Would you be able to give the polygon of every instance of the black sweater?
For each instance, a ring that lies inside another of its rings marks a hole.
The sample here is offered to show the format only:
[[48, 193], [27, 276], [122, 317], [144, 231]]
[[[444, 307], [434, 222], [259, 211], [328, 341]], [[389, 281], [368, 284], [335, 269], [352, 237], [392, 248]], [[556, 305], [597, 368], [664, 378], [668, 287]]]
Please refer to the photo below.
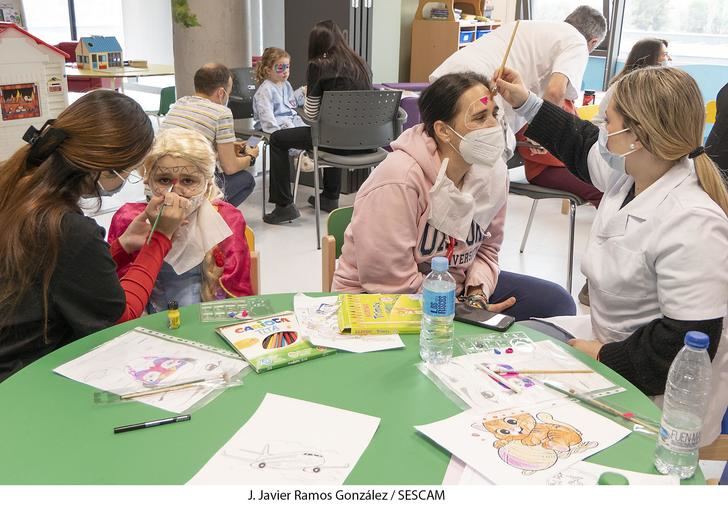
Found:
[[[723, 318], [698, 321], [682, 321], [664, 316], [641, 327], [623, 341], [605, 344], [600, 351], [599, 360], [620, 374], [646, 394], [651, 396], [663, 394], [670, 365], [683, 345], [685, 333], [691, 330], [705, 332], [710, 338], [709, 354], [712, 360], [716, 353], [722, 330]], [[591, 184], [587, 160], [590, 149], [598, 140], [599, 128], [564, 111], [545, 100], [524, 135], [540, 144], [565, 164], [574, 175]]]
[[114, 324], [124, 312], [126, 301], [125, 294], [119, 282], [114, 261], [104, 237], [104, 230], [93, 220], [78, 213], [71, 212], [64, 215], [61, 223], [62, 239], [56, 267], [51, 279], [48, 298], [48, 317], [47, 338], [44, 338], [42, 291], [40, 280], [36, 282], [29, 290], [13, 315], [10, 325], [0, 328], [0, 381], [42, 356], [72, 341]]
[[728, 83], [720, 91], [717, 96], [716, 105], [717, 109], [715, 122], [706, 142], [706, 152], [721, 170], [724, 178], [728, 180]]

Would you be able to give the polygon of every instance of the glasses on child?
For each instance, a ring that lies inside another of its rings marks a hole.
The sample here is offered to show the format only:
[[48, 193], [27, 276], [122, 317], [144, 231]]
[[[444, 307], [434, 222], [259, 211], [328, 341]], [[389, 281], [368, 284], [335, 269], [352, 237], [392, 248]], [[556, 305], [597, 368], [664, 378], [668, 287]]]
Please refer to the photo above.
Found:
[[276, 73], [284, 73], [285, 71], [289, 70], [290, 66], [290, 64], [274, 64], [274, 69]]

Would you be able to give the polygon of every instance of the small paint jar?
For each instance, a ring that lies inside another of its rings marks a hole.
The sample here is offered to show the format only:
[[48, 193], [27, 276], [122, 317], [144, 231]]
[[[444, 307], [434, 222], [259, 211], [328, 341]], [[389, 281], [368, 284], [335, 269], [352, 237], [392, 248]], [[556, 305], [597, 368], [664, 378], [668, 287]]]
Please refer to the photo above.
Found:
[[168, 304], [167, 316], [168, 318], [168, 329], [176, 329], [180, 327], [181, 323], [180, 313], [179, 308], [177, 301], [170, 301]]

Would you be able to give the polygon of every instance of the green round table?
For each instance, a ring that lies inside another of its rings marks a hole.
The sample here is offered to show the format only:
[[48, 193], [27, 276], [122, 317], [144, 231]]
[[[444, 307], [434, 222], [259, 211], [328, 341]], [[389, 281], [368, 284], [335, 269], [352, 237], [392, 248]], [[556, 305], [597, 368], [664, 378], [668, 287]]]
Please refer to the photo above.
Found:
[[[188, 481], [249, 418], [269, 392], [380, 417], [382, 421], [373, 439], [345, 483], [350, 484], [395, 484], [440, 485], [451, 455], [412, 428], [457, 414], [461, 410], [415, 367], [419, 360], [417, 335], [403, 335], [404, 349], [361, 354], [343, 352], [260, 374], [252, 372], [244, 378], [244, 386], [229, 389], [194, 414], [190, 422], [114, 436], [112, 428], [124, 424], [167, 417], [170, 413], [141, 403], [95, 405], [92, 400], [93, 387], [57, 375], [51, 370], [138, 325], [225, 349], [225, 343], [213, 332], [218, 323], [200, 323], [198, 305], [181, 309], [182, 327], [168, 331], [165, 312], [112, 327], [67, 345], [38, 360], [0, 384], [0, 457], [0, 484], [182, 484]], [[629, 470], [653, 473], [654, 438], [633, 432], [625, 439], [591, 457], [587, 461]], [[574, 355], [627, 391], [609, 397], [614, 402], [659, 420], [659, 410], [650, 400], [619, 375], [581, 353], [569, 348]], [[267, 295], [276, 311], [292, 310], [293, 294]], [[456, 335], [480, 333], [482, 329], [456, 322]], [[510, 331], [522, 331], [534, 340], [550, 339], [532, 330], [516, 325]], [[700, 470], [688, 483], [705, 483]]]

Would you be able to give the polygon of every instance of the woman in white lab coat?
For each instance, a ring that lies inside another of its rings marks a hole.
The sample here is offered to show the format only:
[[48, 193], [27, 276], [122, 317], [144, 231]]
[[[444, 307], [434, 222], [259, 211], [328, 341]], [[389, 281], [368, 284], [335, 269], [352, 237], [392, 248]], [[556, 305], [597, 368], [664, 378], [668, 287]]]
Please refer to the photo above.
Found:
[[678, 68], [651, 67], [631, 72], [616, 83], [606, 114], [606, 122], [599, 126], [581, 120], [527, 92], [516, 72], [507, 70], [496, 85], [503, 96], [530, 124], [526, 135], [548, 149], [577, 176], [605, 192], [593, 224], [581, 269], [590, 282], [591, 326], [581, 326], [580, 339], [570, 340], [571, 345], [608, 365], [649, 396], [663, 395], [669, 366], [682, 346], [685, 333], [690, 330], [702, 331], [710, 337], [709, 355], [713, 361], [714, 388], [703, 442], [708, 442], [717, 435], [718, 423], [726, 409], [728, 388], [728, 344], [721, 338], [728, 297], [728, 190], [702, 145], [705, 109], [696, 81]]

